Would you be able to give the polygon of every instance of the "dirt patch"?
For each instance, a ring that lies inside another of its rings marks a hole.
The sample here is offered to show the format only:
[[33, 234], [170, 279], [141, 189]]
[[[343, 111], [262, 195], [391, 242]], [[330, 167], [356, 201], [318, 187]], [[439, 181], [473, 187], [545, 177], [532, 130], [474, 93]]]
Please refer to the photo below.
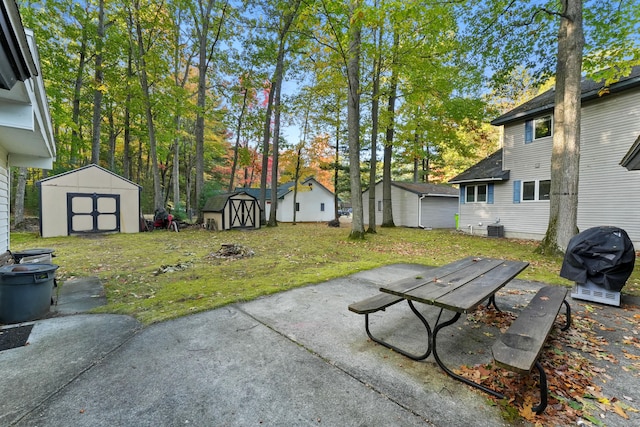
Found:
[[27, 217], [19, 224], [15, 224], [12, 220], [11, 225], [11, 231], [24, 232], [40, 232], [40, 223], [39, 218], [35, 217]]

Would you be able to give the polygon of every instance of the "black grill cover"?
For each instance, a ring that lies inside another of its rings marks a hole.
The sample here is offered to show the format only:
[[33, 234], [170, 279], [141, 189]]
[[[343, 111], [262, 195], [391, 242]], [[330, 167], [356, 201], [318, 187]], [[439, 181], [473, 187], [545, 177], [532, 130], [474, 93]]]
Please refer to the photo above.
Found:
[[589, 281], [610, 291], [620, 291], [633, 271], [635, 260], [635, 252], [633, 244], [624, 230], [616, 227], [602, 226], [588, 229], [578, 234], [571, 239], [568, 245], [561, 270], [559, 275], [582, 285]]

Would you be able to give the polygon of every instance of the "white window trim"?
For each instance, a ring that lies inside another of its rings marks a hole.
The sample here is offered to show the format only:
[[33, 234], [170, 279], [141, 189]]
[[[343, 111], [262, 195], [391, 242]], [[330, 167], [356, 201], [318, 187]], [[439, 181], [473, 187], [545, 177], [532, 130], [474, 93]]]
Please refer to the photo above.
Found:
[[[521, 180], [520, 197], [520, 202], [524, 203], [549, 202], [549, 199], [540, 199], [540, 181], [549, 181], [549, 179], [537, 179], [535, 180]], [[534, 200], [524, 200], [524, 190], [525, 184], [525, 183], [534, 182]]]
[[[467, 185], [465, 189], [465, 195], [464, 193], [465, 200], [465, 204], [487, 204], [489, 190], [487, 184], [476, 184], [472, 185]], [[478, 201], [478, 187], [479, 187], [484, 185], [485, 189], [485, 200], [483, 201]], [[467, 189], [469, 188], [473, 188], [474, 190], [474, 201], [471, 201], [467, 200]]]

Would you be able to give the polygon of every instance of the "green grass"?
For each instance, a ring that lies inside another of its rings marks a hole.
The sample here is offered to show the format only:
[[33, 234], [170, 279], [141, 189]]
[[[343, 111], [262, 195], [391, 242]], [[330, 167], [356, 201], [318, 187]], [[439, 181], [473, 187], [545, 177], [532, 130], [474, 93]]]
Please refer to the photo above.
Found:
[[[211, 232], [199, 229], [185, 230], [179, 233], [163, 231], [134, 234], [118, 234], [85, 237], [75, 236], [42, 239], [31, 233], [11, 233], [11, 250], [46, 247], [55, 249], [55, 263], [60, 266], [57, 275], [60, 282], [73, 277], [97, 276], [104, 282], [108, 303], [98, 311], [132, 315], [147, 324], [258, 297], [313, 283], [317, 283], [384, 265], [396, 263], [417, 263], [438, 266], [466, 256], [485, 256], [527, 261], [531, 264], [518, 278], [568, 286], [572, 283], [558, 276], [562, 258], [544, 256], [534, 253], [537, 243], [525, 240], [493, 239], [467, 235], [453, 231], [398, 228], [385, 228], [361, 241], [348, 240], [349, 228], [332, 228], [322, 224], [281, 224], [277, 227], [250, 231]], [[245, 245], [256, 253], [253, 257], [236, 260], [215, 259], [209, 256], [226, 243]], [[625, 293], [640, 295], [640, 269], [636, 269], [625, 288]], [[184, 264], [187, 268], [176, 272], [156, 274], [162, 266]]]

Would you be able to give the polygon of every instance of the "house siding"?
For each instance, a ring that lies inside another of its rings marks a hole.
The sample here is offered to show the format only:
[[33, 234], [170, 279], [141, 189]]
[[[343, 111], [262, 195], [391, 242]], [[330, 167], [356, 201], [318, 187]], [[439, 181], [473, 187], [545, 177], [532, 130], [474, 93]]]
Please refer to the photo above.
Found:
[[[298, 191], [296, 203], [299, 203], [300, 209], [296, 214], [296, 222], [327, 222], [333, 220], [335, 216], [335, 204], [334, 195], [323, 187], [316, 181], [312, 179], [312, 190]], [[276, 216], [279, 222], [293, 222], [294, 198], [294, 194], [293, 189], [278, 201]], [[321, 210], [321, 203], [324, 203], [324, 211]], [[267, 220], [270, 207], [270, 205], [267, 209]]]
[[612, 225], [625, 229], [636, 246], [640, 246], [640, 188], [640, 171], [628, 171], [618, 164], [640, 133], [640, 89], [632, 93], [623, 93], [615, 97], [615, 103], [599, 100], [583, 108], [583, 124], [581, 134], [582, 142], [579, 190], [578, 227], [582, 230], [595, 226]]
[[[637, 215], [640, 209], [640, 171], [628, 171], [618, 164], [640, 133], [640, 90], [632, 90], [587, 103], [582, 110], [581, 149], [578, 214], [578, 226], [580, 230], [603, 225], [619, 226], [627, 231], [635, 245], [640, 245], [640, 220]], [[486, 225], [498, 221], [504, 226], [505, 236], [517, 238], [542, 239], [547, 230], [549, 211], [549, 201], [527, 201], [513, 202], [514, 181], [549, 180], [552, 145], [552, 137], [541, 138], [528, 144], [524, 143], [525, 121], [505, 125], [503, 144], [503, 170], [510, 170], [510, 180], [495, 184], [493, 205], [482, 203], [460, 204], [460, 229], [477, 234], [486, 234]]]

